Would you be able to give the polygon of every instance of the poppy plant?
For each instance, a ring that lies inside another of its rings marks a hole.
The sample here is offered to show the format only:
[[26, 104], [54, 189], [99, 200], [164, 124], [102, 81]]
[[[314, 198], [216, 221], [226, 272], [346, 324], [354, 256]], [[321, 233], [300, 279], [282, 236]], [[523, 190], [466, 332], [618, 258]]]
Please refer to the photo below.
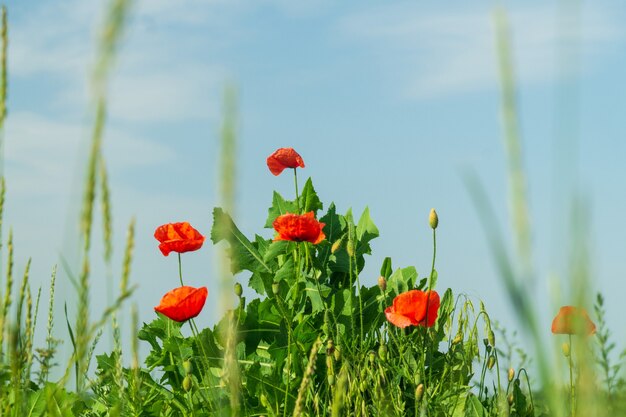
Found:
[[593, 335], [596, 331], [596, 326], [590, 319], [585, 309], [572, 306], [562, 306], [553, 320], [551, 328], [552, 333], [557, 334], [567, 334], [571, 335], [584, 333], [582, 334]]
[[306, 241], [314, 244], [318, 244], [325, 239], [325, 235], [322, 231], [325, 224], [320, 222], [315, 219], [313, 211], [300, 215], [287, 213], [276, 218], [273, 224], [274, 229], [278, 232], [278, 236], [274, 238], [274, 241], [284, 240], [297, 242]]
[[177, 322], [183, 322], [197, 316], [201, 311], [205, 303], [208, 293], [207, 287], [196, 288], [188, 286], [181, 286], [167, 293], [163, 296], [159, 305], [155, 307], [156, 311]]
[[198, 250], [204, 243], [205, 237], [202, 235], [187, 222], [179, 222], [177, 223], [171, 223], [159, 226], [155, 231], [154, 236], [160, 243], [159, 248], [164, 256], [168, 256], [171, 251], [180, 253]]
[[410, 290], [395, 297], [392, 306], [385, 308], [385, 314], [388, 321], [398, 327], [403, 328], [413, 325], [414, 326], [420, 325], [421, 326], [432, 327], [436, 321], [440, 304], [440, 297], [436, 291], [425, 292], [420, 290]]
[[283, 170], [287, 168], [295, 168], [299, 167], [304, 168], [305, 166], [303, 159], [293, 148], [279, 148], [267, 158], [267, 165], [272, 174], [276, 176], [282, 173]]

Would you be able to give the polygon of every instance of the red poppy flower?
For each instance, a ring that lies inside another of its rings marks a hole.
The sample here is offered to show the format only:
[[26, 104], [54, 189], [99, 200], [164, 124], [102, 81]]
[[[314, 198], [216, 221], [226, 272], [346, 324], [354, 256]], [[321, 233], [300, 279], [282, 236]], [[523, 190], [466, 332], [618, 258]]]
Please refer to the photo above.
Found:
[[170, 291], [163, 296], [159, 305], [155, 307], [156, 311], [177, 322], [183, 322], [198, 315], [201, 311], [205, 303], [208, 293], [207, 287], [196, 288], [188, 286], [182, 286]]
[[286, 168], [295, 168], [300, 167], [304, 169], [305, 165], [300, 155], [292, 148], [279, 148], [267, 158], [267, 165], [273, 175], [278, 176]]
[[155, 231], [154, 236], [160, 243], [159, 248], [163, 254], [163, 255], [168, 256], [171, 251], [181, 253], [190, 251], [194, 251], [202, 247], [205, 237], [202, 235], [187, 222], [181, 222], [177, 223], [171, 223], [160, 226]]
[[[426, 292], [419, 290], [410, 290], [397, 296], [393, 301], [393, 305], [385, 309], [385, 314], [388, 320], [397, 327], [404, 328], [411, 325], [417, 326], [418, 325], [429, 327], [433, 326], [437, 318], [440, 301], [439, 294], [435, 291]], [[428, 316], [426, 313], [428, 307]]]
[[320, 222], [315, 219], [313, 211], [300, 215], [287, 213], [276, 218], [273, 224], [274, 229], [278, 232], [278, 236], [273, 241], [285, 240], [299, 242], [306, 241], [317, 244], [326, 238], [322, 230], [325, 224]]
[[593, 335], [596, 331], [596, 326], [590, 319], [585, 309], [571, 306], [562, 306], [553, 321], [551, 328], [552, 333], [557, 334], [576, 334], [585, 333], [588, 335]]

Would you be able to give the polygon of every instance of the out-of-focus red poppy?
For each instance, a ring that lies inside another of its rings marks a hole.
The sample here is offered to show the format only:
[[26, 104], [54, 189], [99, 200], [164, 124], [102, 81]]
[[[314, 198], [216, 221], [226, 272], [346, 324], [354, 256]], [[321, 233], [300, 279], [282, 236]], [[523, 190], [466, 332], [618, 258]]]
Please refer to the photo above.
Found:
[[280, 174], [286, 168], [295, 168], [299, 167], [304, 168], [305, 166], [303, 159], [293, 148], [279, 148], [267, 158], [267, 165], [272, 174], [276, 176]]
[[325, 239], [325, 235], [322, 230], [325, 224], [320, 222], [315, 219], [313, 211], [300, 215], [287, 213], [276, 218], [273, 223], [274, 228], [278, 234], [273, 241], [285, 240], [299, 242], [306, 241], [317, 244]]
[[572, 306], [562, 306], [553, 320], [551, 328], [552, 333], [557, 334], [584, 334], [591, 335], [596, 332], [596, 327], [589, 317], [585, 309]]
[[202, 247], [205, 237], [202, 235], [187, 222], [180, 222], [178, 223], [171, 223], [159, 226], [155, 231], [154, 236], [160, 243], [159, 248], [163, 254], [163, 255], [168, 256], [171, 251], [180, 253], [194, 251]]
[[[396, 326], [402, 328], [412, 325], [416, 326], [419, 325], [429, 327], [433, 326], [437, 318], [440, 301], [439, 294], [435, 291], [426, 292], [419, 290], [410, 290], [395, 297], [393, 301], [393, 305], [385, 309], [386, 319]], [[428, 308], [428, 316], [426, 313]]]
[[159, 305], [155, 307], [156, 311], [177, 322], [183, 322], [198, 315], [201, 311], [205, 303], [208, 293], [207, 287], [194, 288], [189, 286], [181, 286], [167, 293], [163, 296]]

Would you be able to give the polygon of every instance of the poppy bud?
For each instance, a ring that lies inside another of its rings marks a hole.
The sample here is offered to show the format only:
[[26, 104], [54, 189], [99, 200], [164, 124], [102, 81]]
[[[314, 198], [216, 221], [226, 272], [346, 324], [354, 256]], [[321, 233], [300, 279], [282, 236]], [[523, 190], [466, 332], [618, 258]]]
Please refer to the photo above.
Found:
[[378, 285], [382, 292], [386, 291], [387, 285], [387, 283], [385, 277], [381, 276], [379, 276], [378, 281]]
[[424, 392], [424, 386], [421, 382], [416, 388], [415, 393], [415, 399], [418, 403], [420, 401], [423, 396]]
[[432, 229], [436, 229], [438, 225], [438, 216], [434, 208], [432, 209], [431, 210], [429, 216], [429, 224]]
[[234, 291], [237, 297], [241, 297], [242, 293], [242, 287], [240, 283], [235, 283], [234, 287]]
[[277, 295], [279, 292], [279, 284], [278, 282], [274, 282], [272, 285], [272, 291], [274, 295]]
[[270, 408], [271, 406], [271, 405], [266, 396], [263, 392], [260, 397], [260, 399], [262, 406], [266, 408]]
[[489, 330], [488, 335], [488, 340], [491, 346], [495, 347], [495, 335], [493, 331], [491, 330]]
[[192, 386], [192, 380], [190, 375], [188, 375], [184, 378], [183, 383], [183, 389], [187, 392], [189, 392], [191, 390]]
[[192, 372], [192, 364], [190, 360], [187, 360], [183, 362], [183, 368], [185, 372], [186, 375], [190, 375]]
[[387, 349], [386, 345], [380, 345], [378, 352], [379, 358], [380, 356], [381, 361], [385, 361], [387, 356]]
[[331, 247], [331, 253], [333, 254], [341, 247], [342, 239], [341, 238], [336, 241], [335, 241]]
[[514, 401], [514, 397], [513, 393], [510, 393], [507, 398], [507, 400], [509, 404], [509, 405], [513, 405]]
[[335, 376], [333, 373], [332, 375], [328, 375], [327, 378], [329, 385], [334, 385], [335, 380]]
[[338, 346], [334, 349], [333, 356], [336, 362], [341, 360], [341, 353], [339, 348]]
[[352, 257], [353, 257], [355, 253], [354, 248], [354, 244], [353, 240], [349, 239], [346, 246], [346, 250], [349, 256]]
[[461, 342], [462, 342], [463, 338], [462, 333], [461, 335], [460, 333], [456, 335], [452, 342], [452, 344], [457, 344]]
[[568, 343], [563, 343], [562, 348], [563, 353], [565, 357], [569, 357], [571, 353], [570, 346]]
[[495, 364], [496, 361], [494, 356], [489, 356], [489, 358], [487, 363], [487, 367], [490, 371], [492, 369]]
[[515, 370], [512, 368], [511, 367], [508, 371], [508, 380], [510, 383], [513, 379], [515, 375]]
[[368, 354], [369, 362], [373, 365], [375, 361], [376, 357], [376, 353], [372, 350], [370, 350]]

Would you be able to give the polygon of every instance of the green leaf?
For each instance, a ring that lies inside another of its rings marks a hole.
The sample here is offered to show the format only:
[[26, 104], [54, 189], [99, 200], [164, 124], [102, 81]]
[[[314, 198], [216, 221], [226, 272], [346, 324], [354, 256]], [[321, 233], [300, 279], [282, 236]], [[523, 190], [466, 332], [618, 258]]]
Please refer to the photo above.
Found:
[[360, 218], [356, 228], [356, 232], [357, 238], [361, 243], [361, 244], [366, 243], [379, 236], [379, 232], [377, 228], [370, 217], [369, 209], [370, 208], [366, 207], [363, 212]]
[[230, 245], [231, 271], [234, 274], [242, 270], [247, 270], [254, 272], [259, 269], [263, 269], [268, 272], [272, 272], [270, 268], [265, 264], [260, 254], [253, 244], [246, 238], [236, 226], [229, 215], [223, 212], [222, 208], [216, 207], [213, 211], [214, 222], [211, 232], [211, 239], [215, 245], [222, 240], [228, 241]]
[[392, 261], [390, 257], [386, 257], [383, 262], [382, 267], [381, 265], [380, 275], [388, 279], [391, 275], [393, 271], [392, 270]]
[[39, 390], [33, 394], [34, 395], [29, 396], [26, 417], [34, 417], [43, 416], [46, 409], [46, 402], [45, 397], [43, 394], [44, 390]]
[[268, 215], [264, 228], [273, 228], [273, 223], [276, 218], [281, 215], [288, 213], [297, 213], [297, 207], [294, 201], [288, 201], [283, 198], [278, 192], [274, 191], [273, 196], [272, 206], [268, 210]]
[[487, 417], [488, 414], [484, 407], [476, 396], [470, 393], [466, 399], [465, 408], [465, 417]]
[[300, 196], [300, 206], [303, 214], [312, 211], [316, 212], [323, 209], [323, 205], [313, 187], [312, 182], [310, 177], [306, 182]]
[[346, 226], [346, 222], [342, 215], [336, 215], [336, 208], [334, 203], [331, 203], [327, 212], [319, 221], [325, 224], [323, 231], [326, 236], [326, 239], [332, 244], [344, 234], [344, 230]]
[[325, 298], [330, 292], [330, 288], [324, 285], [320, 285], [322, 292], [321, 296], [318, 287], [315, 283], [308, 281], [307, 280], [305, 289], [307, 297], [310, 299], [312, 307], [312, 315], [319, 311], [323, 311], [324, 309], [323, 297]]
[[279, 255], [287, 253], [291, 251], [295, 248], [295, 242], [292, 242], [283, 240], [279, 240], [271, 243], [268, 247], [264, 255], [264, 262], [268, 263], [274, 259]]
[[295, 269], [293, 259], [289, 258], [276, 273], [274, 279], [275, 283], [283, 280], [289, 283], [290, 286], [295, 279]]

